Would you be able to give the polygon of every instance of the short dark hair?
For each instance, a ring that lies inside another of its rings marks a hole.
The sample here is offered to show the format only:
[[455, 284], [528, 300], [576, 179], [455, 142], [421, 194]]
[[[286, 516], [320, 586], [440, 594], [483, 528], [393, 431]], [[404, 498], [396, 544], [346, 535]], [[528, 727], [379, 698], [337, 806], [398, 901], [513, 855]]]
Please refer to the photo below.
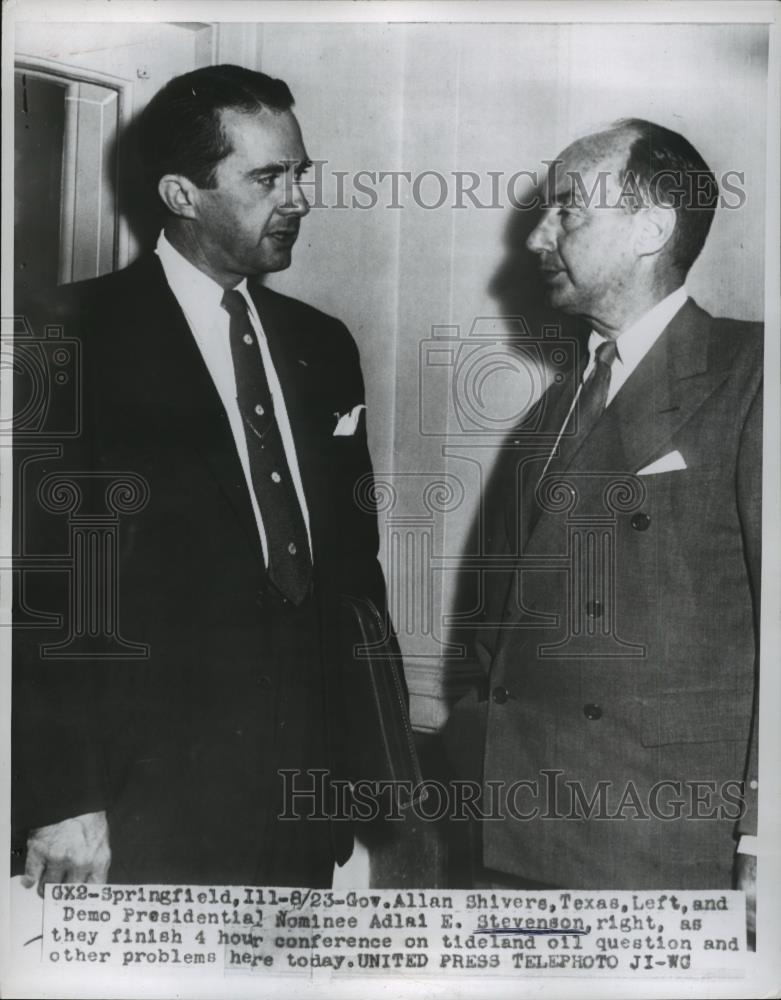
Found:
[[155, 186], [166, 173], [181, 174], [201, 188], [215, 187], [217, 166], [232, 150], [222, 122], [222, 112], [229, 109], [250, 113], [264, 109], [280, 112], [289, 110], [295, 102], [286, 83], [260, 72], [229, 64], [222, 64], [203, 68], [172, 78], [152, 99], [140, 116], [138, 123], [138, 150], [147, 180]]
[[646, 120], [633, 118], [616, 121], [611, 130], [630, 133], [631, 139], [626, 163], [620, 177], [623, 186], [631, 174], [642, 196], [655, 204], [674, 207], [676, 212], [676, 225], [671, 245], [672, 265], [685, 276], [703, 248], [714, 217], [719, 195], [719, 187], [715, 176], [703, 158], [690, 142], [678, 133]]

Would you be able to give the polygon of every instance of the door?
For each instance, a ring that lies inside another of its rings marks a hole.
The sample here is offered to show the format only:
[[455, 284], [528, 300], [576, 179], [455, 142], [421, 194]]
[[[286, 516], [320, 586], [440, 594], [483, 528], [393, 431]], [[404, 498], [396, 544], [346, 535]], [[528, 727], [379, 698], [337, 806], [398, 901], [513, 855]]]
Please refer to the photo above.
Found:
[[122, 136], [132, 119], [171, 77], [212, 62], [219, 53], [219, 26], [205, 23], [110, 24], [21, 23], [17, 25], [15, 69], [16, 98], [15, 213], [15, 282], [18, 314], [23, 313], [26, 302], [39, 288], [97, 276], [129, 264], [149, 236], [145, 219], [131, 215], [127, 158], [123, 156]]

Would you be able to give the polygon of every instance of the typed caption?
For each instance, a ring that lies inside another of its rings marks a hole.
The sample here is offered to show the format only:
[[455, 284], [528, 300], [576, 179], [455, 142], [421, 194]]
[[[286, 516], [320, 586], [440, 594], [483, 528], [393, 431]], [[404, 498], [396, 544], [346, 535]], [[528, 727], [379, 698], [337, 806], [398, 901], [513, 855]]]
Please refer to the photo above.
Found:
[[738, 972], [745, 957], [745, 906], [742, 892], [669, 891], [665, 892], [556, 891], [320, 890], [255, 887], [47, 885], [42, 942], [42, 961], [47, 967], [175, 971], [220, 974], [301, 975], [311, 977], [414, 975], [522, 974], [660, 977]]

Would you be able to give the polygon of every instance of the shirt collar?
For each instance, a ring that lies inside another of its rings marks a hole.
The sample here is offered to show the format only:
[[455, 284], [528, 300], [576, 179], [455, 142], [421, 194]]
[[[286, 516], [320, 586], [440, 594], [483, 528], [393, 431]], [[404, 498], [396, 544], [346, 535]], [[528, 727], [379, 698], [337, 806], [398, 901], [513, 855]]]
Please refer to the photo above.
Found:
[[[618, 362], [633, 369], [645, 355], [687, 300], [687, 295], [684, 285], [680, 287], [659, 302], [619, 335], [616, 341]], [[607, 339], [595, 331], [591, 331], [588, 345], [589, 355], [592, 360], [598, 346]]]
[[[186, 258], [167, 240], [164, 231], [160, 231], [155, 251], [160, 259], [168, 283], [184, 310], [194, 316], [200, 315], [202, 310], [220, 308], [224, 293], [224, 289], [208, 275], [197, 267]], [[250, 306], [254, 309], [248, 293], [246, 277], [235, 287], [244, 297]]]

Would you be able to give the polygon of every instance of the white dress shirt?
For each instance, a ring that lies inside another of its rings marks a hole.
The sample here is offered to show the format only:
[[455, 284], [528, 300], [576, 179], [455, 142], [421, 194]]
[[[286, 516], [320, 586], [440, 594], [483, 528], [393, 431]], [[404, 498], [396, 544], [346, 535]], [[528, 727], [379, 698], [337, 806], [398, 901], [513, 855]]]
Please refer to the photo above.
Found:
[[[616, 339], [617, 352], [611, 367], [611, 376], [606, 404], [608, 407], [622, 386], [652, 347], [658, 338], [687, 300], [685, 288], [681, 286], [657, 304], [625, 331], [621, 332]], [[581, 386], [587, 380], [595, 366], [595, 354], [598, 347], [608, 339], [593, 330], [588, 341], [589, 362], [583, 374]]]
[[[688, 299], [685, 287], [681, 286], [654, 306], [616, 338], [616, 354], [611, 366], [611, 373], [606, 408], [610, 404], [629, 377], [650, 350], [656, 341]], [[547, 461], [542, 474], [544, 476], [572, 415], [583, 386], [595, 368], [597, 348], [608, 339], [592, 330], [588, 341], [589, 361], [583, 373], [581, 382], [559, 432], [553, 449]]]
[[[167, 281], [182, 310], [227, 414], [247, 485], [265, 560], [268, 565], [268, 548], [265, 529], [253, 486], [243, 421], [237, 404], [235, 376], [229, 337], [229, 315], [222, 307], [223, 288], [179, 253], [161, 231], [156, 248]], [[281, 387], [273, 363], [264, 332], [244, 279], [236, 288], [247, 302], [249, 318], [256, 333], [286, 457], [311, 544], [309, 517], [292, 435]]]

